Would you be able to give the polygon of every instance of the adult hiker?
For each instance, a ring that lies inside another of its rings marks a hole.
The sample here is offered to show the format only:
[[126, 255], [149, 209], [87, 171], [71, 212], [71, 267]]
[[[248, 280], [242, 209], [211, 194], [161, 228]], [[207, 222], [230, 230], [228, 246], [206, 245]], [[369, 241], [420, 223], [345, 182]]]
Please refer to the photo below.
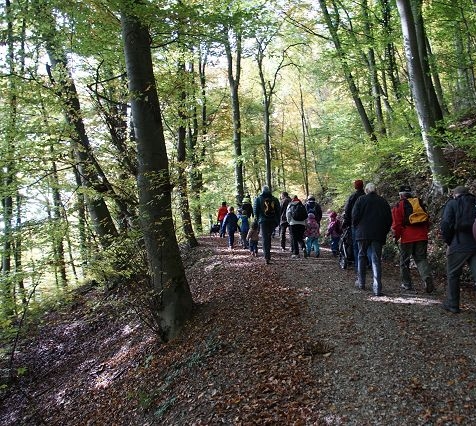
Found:
[[431, 269], [427, 257], [429, 223], [429, 217], [424, 204], [419, 198], [414, 196], [411, 187], [407, 185], [402, 185], [399, 190], [399, 195], [400, 199], [392, 209], [392, 231], [395, 242], [399, 244], [400, 258], [400, 273], [401, 287], [406, 290], [413, 290], [413, 286], [410, 269], [410, 261], [412, 257], [417, 267], [420, 276], [424, 283], [426, 292], [431, 293], [433, 290], [433, 280], [431, 274]]
[[284, 251], [286, 250], [286, 231], [289, 226], [286, 215], [286, 211], [288, 206], [291, 200], [287, 191], [283, 191], [280, 196], [280, 222], [279, 226], [280, 234], [280, 238], [281, 250]]
[[441, 233], [445, 242], [448, 246], [447, 253], [447, 282], [446, 299], [442, 305], [444, 309], [453, 313], [460, 313], [460, 278], [465, 264], [467, 263], [471, 270], [473, 281], [476, 281], [476, 241], [472, 232], [472, 226], [476, 217], [476, 197], [469, 193], [468, 187], [458, 186], [453, 191], [453, 199], [449, 200], [444, 209], [441, 224]]
[[223, 227], [223, 221], [228, 212], [227, 202], [223, 201], [217, 212], [217, 221], [220, 225], [220, 237], [224, 237], [225, 235], [225, 231], [226, 231]]
[[381, 279], [382, 275], [381, 260], [382, 250], [392, 223], [392, 215], [390, 206], [384, 198], [377, 194], [375, 184], [370, 182], [365, 186], [365, 190], [366, 195], [359, 197], [354, 206], [352, 212], [352, 226], [356, 228], [356, 238], [359, 250], [358, 257], [358, 270], [356, 284], [358, 288], [365, 289], [366, 280], [367, 256], [370, 257], [373, 276], [373, 292], [374, 296], [383, 296]]
[[271, 236], [275, 228], [279, 225], [280, 215], [280, 207], [279, 200], [273, 196], [268, 185], [263, 185], [262, 192], [254, 201], [253, 211], [255, 218], [259, 223], [262, 240], [263, 250], [266, 264], [269, 264], [271, 259]]
[[357, 273], [358, 266], [358, 246], [357, 241], [355, 237], [355, 229], [352, 225], [352, 210], [358, 198], [365, 195], [363, 181], [359, 179], [354, 181], [354, 185], [355, 191], [349, 196], [345, 205], [344, 210], [343, 228], [345, 229], [351, 227], [352, 246], [353, 252], [354, 268]]

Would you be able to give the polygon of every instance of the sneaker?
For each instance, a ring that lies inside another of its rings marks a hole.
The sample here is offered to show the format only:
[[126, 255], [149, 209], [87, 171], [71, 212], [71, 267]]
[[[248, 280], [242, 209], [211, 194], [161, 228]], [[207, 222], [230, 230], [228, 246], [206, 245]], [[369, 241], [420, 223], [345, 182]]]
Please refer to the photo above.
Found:
[[380, 292], [381, 293], [374, 293], [374, 297], [381, 297], [385, 296], [384, 293]]
[[321, 257], [320, 256], [320, 251], [318, 251], [315, 256], [317, 258]]
[[431, 293], [434, 289], [433, 281], [432, 277], [427, 277], [425, 280], [425, 290], [427, 293]]
[[282, 247], [281, 250], [281, 252], [285, 252], [286, 250], [286, 248]]
[[402, 289], [409, 291], [413, 290], [413, 286], [410, 284], [408, 284], [402, 283], [401, 286]]
[[305, 249], [304, 251], [304, 258], [308, 258], [309, 256], [309, 255]]
[[269, 265], [270, 263], [270, 259], [266, 259], [266, 264]]
[[295, 259], [299, 258], [299, 255], [293, 254], [291, 256], [292, 259]]
[[445, 302], [441, 305], [443, 309], [452, 313], [456, 314], [460, 313], [460, 309], [457, 307], [452, 307], [446, 304], [448, 303]]

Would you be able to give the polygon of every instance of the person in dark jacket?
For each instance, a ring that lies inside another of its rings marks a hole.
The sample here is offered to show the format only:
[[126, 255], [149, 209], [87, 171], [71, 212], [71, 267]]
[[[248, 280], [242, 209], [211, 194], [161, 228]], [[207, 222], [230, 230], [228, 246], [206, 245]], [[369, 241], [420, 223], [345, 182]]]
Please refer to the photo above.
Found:
[[315, 220], [318, 222], [319, 226], [321, 221], [323, 213], [321, 206], [317, 203], [314, 196], [313, 195], [309, 195], [305, 203], [305, 206], [308, 214], [313, 213], [315, 217]]
[[243, 199], [242, 202], [241, 210], [249, 217], [247, 218], [252, 218], [253, 216], [253, 207], [251, 203], [251, 199], [248, 193]]
[[[471, 270], [473, 280], [476, 280], [476, 242], [470, 229], [466, 230], [457, 231], [457, 218], [462, 212], [458, 213], [459, 206], [464, 207], [465, 203], [460, 203], [460, 197], [473, 197], [473, 202], [476, 202], [474, 196], [470, 194], [468, 188], [463, 186], [459, 186], [454, 189], [453, 194], [454, 199], [448, 201], [445, 207], [441, 223], [441, 233], [445, 242], [448, 244], [447, 255], [447, 282], [446, 299], [442, 305], [444, 309], [453, 313], [460, 313], [460, 278], [464, 266], [467, 262]], [[468, 208], [470, 203], [467, 203]]]
[[355, 228], [352, 227], [352, 210], [358, 198], [365, 195], [363, 181], [359, 179], [354, 181], [354, 185], [355, 191], [349, 197], [345, 205], [344, 209], [343, 230], [351, 226], [352, 246], [353, 250], [354, 266], [355, 271], [357, 272], [358, 260], [358, 246], [357, 241], [355, 238]]
[[425, 285], [426, 292], [431, 293], [433, 290], [433, 282], [431, 274], [431, 269], [427, 259], [428, 236], [429, 228], [429, 221], [413, 224], [407, 223], [405, 211], [405, 199], [414, 198], [411, 187], [407, 185], [402, 185], [399, 192], [400, 200], [392, 209], [392, 230], [394, 239], [397, 245], [399, 241], [400, 261], [400, 271], [401, 287], [406, 290], [413, 290], [413, 285], [410, 270], [410, 259], [413, 257], [419, 273]]
[[[253, 210], [254, 215], [260, 226], [260, 230], [262, 237], [263, 250], [266, 264], [270, 264], [271, 254], [271, 236], [275, 228], [279, 225], [280, 217], [280, 207], [279, 200], [275, 197], [272, 194], [269, 187], [265, 185], [262, 190], [262, 192], [255, 200]], [[270, 206], [273, 209], [270, 211]]]
[[286, 251], [286, 231], [289, 226], [286, 215], [286, 211], [288, 206], [291, 200], [287, 191], [283, 191], [280, 196], [280, 207], [281, 211], [280, 216], [280, 225], [279, 223], [280, 231], [280, 242], [282, 251]]
[[355, 229], [356, 239], [359, 247], [358, 262], [358, 275], [356, 285], [361, 289], [365, 289], [366, 272], [367, 264], [367, 254], [370, 255], [373, 278], [373, 292], [375, 296], [382, 296], [382, 285], [381, 278], [382, 274], [381, 265], [381, 258], [383, 246], [386, 242], [386, 238], [392, 224], [392, 215], [390, 206], [387, 201], [376, 193], [376, 188], [374, 183], [367, 183], [365, 190], [366, 195], [359, 197], [352, 210], [352, 225]]
[[221, 233], [225, 234], [225, 229], [228, 234], [228, 241], [229, 249], [232, 250], [234, 249], [234, 239], [235, 233], [238, 228], [238, 218], [234, 211], [234, 206], [228, 207], [228, 212], [223, 221]]

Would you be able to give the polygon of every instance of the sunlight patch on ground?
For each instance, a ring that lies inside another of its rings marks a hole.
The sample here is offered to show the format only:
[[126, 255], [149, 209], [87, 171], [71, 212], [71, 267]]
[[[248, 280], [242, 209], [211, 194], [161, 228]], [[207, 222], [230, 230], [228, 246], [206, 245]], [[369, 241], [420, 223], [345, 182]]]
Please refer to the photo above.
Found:
[[374, 296], [370, 296], [369, 299], [373, 301], [400, 304], [413, 304], [425, 306], [429, 306], [439, 304], [442, 302], [434, 299], [429, 299], [415, 296], [405, 297], [379, 296], [381, 297]]

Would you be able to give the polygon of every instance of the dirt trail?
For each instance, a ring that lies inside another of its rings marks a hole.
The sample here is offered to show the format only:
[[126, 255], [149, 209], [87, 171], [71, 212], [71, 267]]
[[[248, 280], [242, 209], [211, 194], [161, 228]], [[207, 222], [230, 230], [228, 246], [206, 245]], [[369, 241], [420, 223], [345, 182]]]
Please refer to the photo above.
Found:
[[0, 424], [94, 425], [261, 424], [389, 424], [476, 424], [476, 307], [474, 290], [463, 288], [461, 315], [450, 314], [440, 309], [439, 304], [443, 296], [443, 285], [440, 281], [434, 294], [401, 292], [396, 265], [385, 263], [383, 275], [384, 297], [374, 298], [370, 290], [358, 291], [354, 285], [355, 275], [352, 269], [341, 270], [327, 248], [322, 249], [320, 258], [290, 259], [290, 252], [280, 253], [277, 239], [273, 239], [272, 263], [266, 266], [262, 257], [254, 258], [245, 250], [228, 251], [225, 238], [203, 237], [200, 247], [187, 253], [184, 260], [190, 285], [197, 305], [194, 317], [180, 338], [162, 346], [119, 299], [105, 299], [99, 290], [79, 295], [68, 309], [51, 313], [38, 328], [38, 333], [21, 343], [16, 367], [25, 367], [27, 372], [9, 392], [5, 393], [0, 411]]

